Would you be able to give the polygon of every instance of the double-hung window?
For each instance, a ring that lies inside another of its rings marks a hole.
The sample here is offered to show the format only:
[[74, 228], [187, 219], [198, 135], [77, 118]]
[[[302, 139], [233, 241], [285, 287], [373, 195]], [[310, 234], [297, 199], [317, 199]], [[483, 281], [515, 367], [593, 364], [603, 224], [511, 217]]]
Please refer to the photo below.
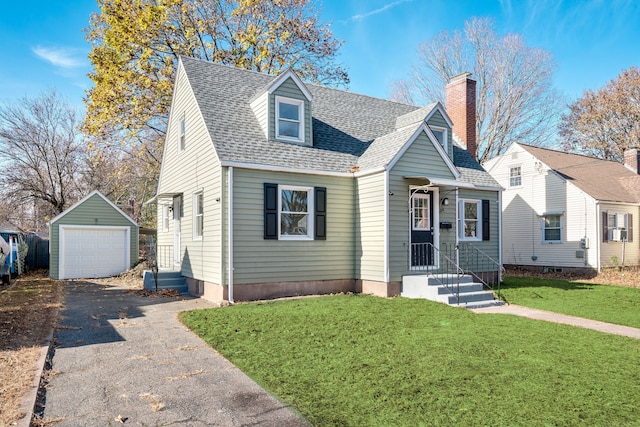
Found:
[[518, 187], [522, 185], [522, 177], [521, 166], [515, 166], [509, 168], [509, 186], [512, 187]]
[[482, 200], [460, 200], [460, 234], [459, 236], [461, 240], [482, 240], [482, 227], [480, 221], [482, 217]]
[[272, 183], [264, 183], [264, 239], [277, 240], [326, 240], [327, 232], [326, 228], [327, 206], [326, 197], [327, 191], [326, 187], [310, 187], [290, 185], [280, 185]]
[[543, 234], [542, 238], [543, 242], [551, 243], [554, 242], [558, 243], [562, 241], [562, 216], [559, 214], [551, 214], [543, 216]]
[[630, 213], [618, 213], [603, 211], [602, 226], [603, 224], [603, 242], [611, 241], [618, 242], [622, 241], [633, 242], [633, 215]]
[[304, 101], [276, 96], [276, 138], [295, 141], [304, 141]]
[[280, 239], [313, 239], [311, 213], [313, 211], [313, 188], [309, 187], [280, 186], [279, 190], [280, 196], [279, 202], [280, 234]]
[[203, 236], [203, 214], [204, 210], [203, 203], [204, 205], [203, 190], [196, 192], [193, 196], [193, 240], [201, 240]]

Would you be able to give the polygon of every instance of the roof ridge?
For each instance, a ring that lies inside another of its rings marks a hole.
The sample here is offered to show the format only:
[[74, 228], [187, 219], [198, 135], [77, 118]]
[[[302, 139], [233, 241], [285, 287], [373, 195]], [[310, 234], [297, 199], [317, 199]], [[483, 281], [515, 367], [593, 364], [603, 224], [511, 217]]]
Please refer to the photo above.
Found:
[[611, 162], [615, 164], [623, 164], [615, 160], [605, 159], [581, 153], [567, 152], [555, 149], [527, 144], [519, 142], [518, 144], [521, 146], [542, 150], [549, 151], [560, 154], [567, 155], [575, 156], [584, 157], [588, 159], [601, 161], [606, 162]]
[[[349, 95], [372, 99], [402, 106], [418, 109], [437, 103], [437, 101], [422, 107], [406, 103], [391, 100], [351, 91], [345, 89], [341, 89], [312, 82], [301, 79], [305, 85], [317, 87], [327, 90], [335, 91], [349, 94]], [[235, 70], [259, 75], [275, 79], [280, 75], [286, 71], [286, 70], [278, 74], [269, 74], [265, 72], [250, 70], [231, 65], [214, 62], [199, 58], [181, 55], [180, 58], [212, 65], [218, 67], [227, 68]], [[289, 67], [292, 71], [296, 72], [294, 68]], [[265, 87], [269, 87], [268, 83]], [[259, 90], [262, 91], [263, 87]]]

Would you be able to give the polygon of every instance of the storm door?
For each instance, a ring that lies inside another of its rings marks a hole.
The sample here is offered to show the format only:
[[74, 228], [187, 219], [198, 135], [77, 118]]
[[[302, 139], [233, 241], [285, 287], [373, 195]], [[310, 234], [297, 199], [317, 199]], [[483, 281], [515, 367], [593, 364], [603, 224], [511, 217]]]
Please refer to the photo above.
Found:
[[433, 259], [433, 192], [419, 190], [411, 194], [411, 268], [427, 267], [434, 264]]

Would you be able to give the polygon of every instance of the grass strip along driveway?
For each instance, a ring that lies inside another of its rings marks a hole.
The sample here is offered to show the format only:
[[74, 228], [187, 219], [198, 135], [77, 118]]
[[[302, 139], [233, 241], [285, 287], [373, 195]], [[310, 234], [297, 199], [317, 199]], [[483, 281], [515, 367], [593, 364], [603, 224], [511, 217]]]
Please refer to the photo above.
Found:
[[508, 303], [586, 318], [611, 323], [633, 327], [640, 328], [640, 288], [600, 285], [560, 279], [544, 279], [533, 277], [506, 277], [501, 287], [501, 295]]
[[349, 425], [353, 426], [426, 425], [634, 425], [640, 423], [640, 369], [640, 346], [637, 340], [564, 325], [526, 319], [513, 316], [478, 314], [428, 301], [400, 298], [386, 299], [362, 295], [341, 295], [239, 305], [181, 313], [181, 320], [223, 355], [273, 394], [299, 411], [314, 425]]

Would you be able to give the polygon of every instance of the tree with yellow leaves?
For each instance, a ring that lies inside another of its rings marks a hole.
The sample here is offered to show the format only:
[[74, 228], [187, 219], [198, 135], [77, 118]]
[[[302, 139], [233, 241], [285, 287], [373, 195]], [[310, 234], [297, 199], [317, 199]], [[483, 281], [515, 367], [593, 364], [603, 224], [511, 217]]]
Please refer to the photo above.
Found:
[[305, 80], [342, 87], [350, 81], [346, 72], [336, 61], [337, 52], [342, 43], [334, 38], [329, 26], [319, 22], [317, 8], [307, 0], [98, 0], [99, 12], [92, 16], [86, 36], [92, 47], [89, 57], [94, 69], [89, 75], [94, 84], [85, 97], [86, 111], [83, 132], [93, 138], [93, 150], [108, 152], [119, 150], [137, 158], [135, 163], [147, 165], [143, 179], [154, 181], [157, 177], [177, 61], [181, 55], [272, 74], [277, 74], [291, 67]]

